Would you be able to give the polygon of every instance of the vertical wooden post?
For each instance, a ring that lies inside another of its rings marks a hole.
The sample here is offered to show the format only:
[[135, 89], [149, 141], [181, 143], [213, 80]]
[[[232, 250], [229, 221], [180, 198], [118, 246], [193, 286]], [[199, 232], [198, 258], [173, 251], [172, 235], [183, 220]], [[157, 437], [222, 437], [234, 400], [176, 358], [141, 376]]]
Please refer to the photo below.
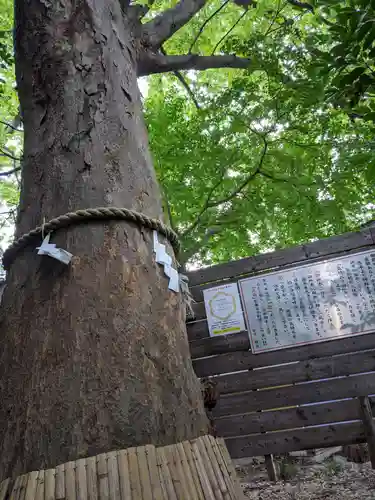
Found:
[[269, 454], [265, 455], [265, 462], [269, 479], [270, 481], [275, 482], [277, 481], [277, 473], [275, 465], [272, 454]]
[[359, 399], [361, 415], [367, 441], [369, 452], [372, 468], [375, 469], [375, 424], [373, 418], [371, 406], [368, 396], [362, 396], [357, 399]]

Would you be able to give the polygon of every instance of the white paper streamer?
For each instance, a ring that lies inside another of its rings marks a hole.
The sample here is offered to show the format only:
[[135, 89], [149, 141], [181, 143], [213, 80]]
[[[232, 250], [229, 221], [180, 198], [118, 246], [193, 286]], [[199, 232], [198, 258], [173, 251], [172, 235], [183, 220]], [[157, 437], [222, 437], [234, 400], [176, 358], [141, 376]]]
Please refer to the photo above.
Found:
[[50, 232], [44, 239], [41, 246], [37, 247], [38, 255], [46, 255], [51, 257], [67, 265], [69, 264], [73, 255], [67, 251], [63, 249], [57, 248], [55, 244], [49, 243], [50, 237]]
[[180, 288], [179, 274], [178, 274], [177, 270], [172, 267], [172, 257], [167, 253], [166, 248], [164, 244], [159, 243], [157, 231], [153, 231], [153, 236], [154, 250], [156, 257], [156, 262], [159, 264], [164, 266], [164, 271], [165, 275], [169, 278], [168, 288], [176, 292], [179, 292]]

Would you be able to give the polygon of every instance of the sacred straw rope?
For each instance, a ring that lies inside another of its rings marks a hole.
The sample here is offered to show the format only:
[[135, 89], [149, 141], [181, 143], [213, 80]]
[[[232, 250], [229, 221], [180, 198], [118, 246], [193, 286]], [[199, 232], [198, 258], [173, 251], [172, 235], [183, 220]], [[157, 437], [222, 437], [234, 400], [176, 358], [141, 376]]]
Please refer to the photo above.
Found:
[[5, 270], [9, 269], [18, 252], [23, 249], [39, 236], [61, 228], [79, 224], [94, 220], [126, 220], [147, 228], [151, 230], [155, 230], [167, 238], [171, 244], [177, 255], [179, 251], [180, 246], [177, 234], [169, 227], [159, 220], [151, 218], [141, 213], [124, 208], [108, 207], [101, 207], [93, 209], [87, 209], [79, 210], [62, 215], [38, 227], [23, 235], [17, 240], [4, 252], [3, 259], [3, 265]]

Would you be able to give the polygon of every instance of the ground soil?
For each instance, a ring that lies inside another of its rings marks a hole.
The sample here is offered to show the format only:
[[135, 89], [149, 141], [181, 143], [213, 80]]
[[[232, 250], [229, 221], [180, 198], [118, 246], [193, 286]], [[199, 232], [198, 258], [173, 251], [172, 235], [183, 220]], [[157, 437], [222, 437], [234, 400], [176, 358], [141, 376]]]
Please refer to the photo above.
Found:
[[271, 483], [268, 479], [263, 459], [254, 459], [249, 463], [237, 463], [236, 468], [241, 481], [242, 487], [246, 498], [260, 500], [349, 500], [353, 499], [370, 500], [375, 500], [375, 472], [371, 467], [371, 463], [358, 464], [350, 462], [341, 456], [334, 456], [321, 463], [317, 464], [310, 458], [299, 459], [290, 461], [277, 460], [277, 468], [284, 472], [285, 478], [275, 483]]

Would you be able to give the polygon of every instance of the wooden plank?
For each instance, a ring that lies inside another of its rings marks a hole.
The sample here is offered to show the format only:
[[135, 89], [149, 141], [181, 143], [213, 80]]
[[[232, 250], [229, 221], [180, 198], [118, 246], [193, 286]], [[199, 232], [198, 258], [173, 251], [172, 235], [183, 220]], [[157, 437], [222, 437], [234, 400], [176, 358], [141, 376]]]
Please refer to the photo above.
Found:
[[109, 481], [109, 496], [110, 500], [117, 500], [120, 498], [120, 494], [119, 475], [118, 468], [117, 453], [118, 452], [115, 451], [107, 453], [108, 483]]
[[[334, 255], [349, 251], [357, 251], [373, 245], [370, 229], [366, 229], [358, 232], [347, 233], [299, 246], [246, 258], [197, 270], [187, 273], [189, 280], [189, 284], [191, 288], [204, 283], [215, 282], [243, 275], [265, 270], [293, 264], [302, 263], [309, 259], [322, 259]], [[210, 285], [215, 287], [214, 283]]]
[[[96, 457], [97, 459], [97, 470], [98, 484], [99, 500], [109, 500], [109, 484], [108, 477], [107, 456], [104, 452]], [[141, 498], [141, 496], [138, 497]]]
[[0, 483], [0, 500], [5, 500], [5, 499], [7, 496], [10, 483], [10, 478], [8, 478], [6, 479]]
[[[25, 496], [25, 500], [34, 500], [36, 491], [37, 484], [37, 480], [39, 473], [38, 471], [33, 471], [28, 474], [28, 479], [27, 483]], [[57, 497], [56, 495], [56, 498], [64, 498], [62, 497]]]
[[368, 446], [371, 463], [373, 469], [375, 469], [375, 423], [373, 417], [371, 406], [369, 398], [366, 396], [360, 396], [359, 399], [360, 411], [365, 433]]
[[[202, 321], [197, 321], [187, 324], [187, 333], [189, 342], [200, 340], [209, 337], [209, 334], [207, 320], [200, 320]], [[231, 334], [231, 335], [216, 337], [211, 340], [226, 339], [227, 337], [231, 337], [237, 334]]]
[[135, 446], [127, 450], [128, 455], [129, 467], [129, 472], [130, 482], [131, 486], [132, 498], [137, 499], [142, 499], [142, 491], [140, 479], [138, 460]]
[[146, 451], [144, 446], [140, 446], [136, 448], [136, 449], [141, 485], [143, 494], [142, 498], [145, 500], [152, 499], [152, 492], [151, 483], [148, 466], [147, 462]]
[[86, 467], [87, 483], [87, 490], [88, 500], [98, 500], [97, 477], [97, 470], [96, 457], [90, 457], [86, 459], [86, 463], [87, 469]]
[[[44, 500], [45, 488], [45, 471], [40, 469], [37, 481], [37, 485], [35, 497], [35, 500]], [[71, 497], [67, 496], [67, 500], [75, 500], [75, 494], [74, 497]], [[75, 485], [73, 481], [73, 487], [75, 493]]]
[[342, 376], [367, 372], [371, 371], [375, 371], [375, 350], [360, 352], [326, 358], [320, 358], [291, 364], [282, 366], [254, 370], [217, 377], [218, 389], [220, 394], [225, 394], [271, 387], [309, 381], [326, 378]]
[[56, 467], [55, 486], [55, 492], [56, 500], [61, 500], [65, 499], [65, 464], [61, 464]]
[[194, 317], [188, 320], [187, 322], [189, 325], [189, 322], [198, 320], [202, 319], [206, 319], [206, 312], [204, 302], [194, 303], [196, 302], [192, 303], [192, 308], [194, 313]]
[[265, 463], [269, 480], [273, 482], [277, 482], [277, 474], [273, 456], [272, 454], [266, 454], [265, 457]]
[[294, 451], [318, 448], [338, 446], [348, 444], [364, 442], [366, 440], [362, 422], [354, 422], [345, 424], [336, 424], [322, 427], [318, 427], [279, 432], [229, 438], [225, 440], [227, 447], [232, 458], [239, 458], [265, 455], [266, 453], [279, 454]]
[[[214, 355], [223, 354], [228, 352], [247, 351], [250, 349], [250, 342], [247, 332], [242, 332], [229, 335], [224, 335], [216, 337], [209, 337], [196, 341], [190, 342], [190, 351], [192, 359], [197, 358]], [[189, 334], [189, 328], [188, 330], [188, 336]]]
[[120, 450], [118, 453], [119, 477], [120, 488], [122, 500], [128, 500], [132, 499], [131, 490], [128, 459], [128, 455], [126, 450]]
[[215, 286], [214, 283], [220, 281], [225, 280], [242, 275], [253, 273], [260, 270], [273, 268], [282, 265], [291, 264], [295, 262], [307, 260], [306, 253], [303, 246], [284, 249], [279, 251], [266, 253], [220, 264], [186, 273], [189, 279], [189, 287], [193, 288], [203, 283], [208, 283], [212, 282], [211, 286]]
[[302, 361], [311, 359], [355, 352], [357, 351], [375, 349], [375, 334], [371, 333], [363, 335], [356, 335], [344, 338], [290, 348], [259, 354], [254, 354], [250, 351], [229, 353], [211, 357], [193, 360], [193, 366], [198, 377], [204, 377], [212, 375], [221, 374], [243, 370], [275, 365], [296, 361]]
[[71, 461], [65, 464], [65, 486], [66, 500], [76, 500], [75, 476], [75, 462]]
[[154, 445], [146, 445], [145, 448], [147, 461], [150, 477], [151, 484], [153, 495], [154, 500], [163, 500], [163, 493], [160, 482], [159, 477], [157, 464], [156, 451]]
[[75, 476], [76, 484], [76, 492], [77, 500], [87, 500], [88, 495], [87, 488], [87, 482], [86, 463], [86, 459], [80, 459], [76, 461], [76, 472]]
[[45, 500], [54, 500], [55, 498], [55, 476], [56, 472], [55, 469], [49, 469], [45, 471]]
[[310, 403], [314, 403], [361, 396], [372, 394], [375, 390], [375, 373], [371, 373], [335, 379], [331, 379], [322, 381], [266, 390], [256, 391], [222, 396], [218, 401], [216, 406], [213, 411], [213, 416], [217, 418], [222, 416], [240, 414], [260, 410], [273, 409]]
[[352, 420], [357, 420], [361, 418], [359, 406], [355, 399], [326, 403], [280, 410], [250, 413], [238, 415], [233, 415], [221, 418], [215, 419], [215, 425], [218, 435], [225, 438], [251, 434], [319, 425]]

